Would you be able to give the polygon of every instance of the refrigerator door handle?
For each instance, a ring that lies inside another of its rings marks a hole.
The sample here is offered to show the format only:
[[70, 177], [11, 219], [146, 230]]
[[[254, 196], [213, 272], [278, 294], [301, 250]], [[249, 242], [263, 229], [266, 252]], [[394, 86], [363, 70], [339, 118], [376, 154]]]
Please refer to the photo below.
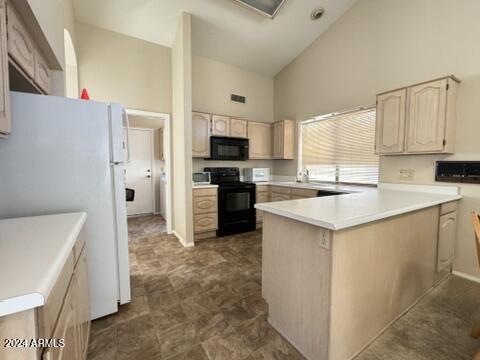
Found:
[[125, 161], [127, 163], [129, 163], [131, 158], [130, 151], [130, 147], [129, 120], [127, 111], [124, 108], [123, 110], [124, 126], [126, 135], [124, 141], [124, 148], [126, 148], [126, 151], [127, 157]]

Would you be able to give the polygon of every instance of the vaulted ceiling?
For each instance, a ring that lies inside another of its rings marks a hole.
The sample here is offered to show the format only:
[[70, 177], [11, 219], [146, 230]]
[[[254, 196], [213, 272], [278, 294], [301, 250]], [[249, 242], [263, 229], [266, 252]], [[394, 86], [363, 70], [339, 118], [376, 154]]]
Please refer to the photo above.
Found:
[[[274, 75], [290, 62], [353, 5], [358, 0], [287, 0], [273, 20], [241, 6], [230, 0], [73, 0], [75, 12], [78, 21], [162, 45], [171, 47], [175, 35], [177, 19], [182, 11], [193, 14], [192, 37], [194, 54], [204, 56], [270, 76]], [[310, 19], [310, 14], [313, 9], [320, 6], [324, 7], [326, 11], [321, 19], [314, 21]]]

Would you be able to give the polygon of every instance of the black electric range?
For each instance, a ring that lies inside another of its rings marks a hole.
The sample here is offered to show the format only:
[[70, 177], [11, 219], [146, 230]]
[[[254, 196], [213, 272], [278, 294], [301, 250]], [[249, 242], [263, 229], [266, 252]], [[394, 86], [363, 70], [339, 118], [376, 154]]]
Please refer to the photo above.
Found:
[[239, 168], [231, 167], [227, 168], [221, 167], [204, 168], [203, 170], [211, 174], [211, 183], [219, 185], [218, 192], [218, 224], [217, 237], [226, 236], [255, 230], [256, 226], [256, 212], [254, 206], [256, 199], [256, 184], [240, 181], [240, 173]]

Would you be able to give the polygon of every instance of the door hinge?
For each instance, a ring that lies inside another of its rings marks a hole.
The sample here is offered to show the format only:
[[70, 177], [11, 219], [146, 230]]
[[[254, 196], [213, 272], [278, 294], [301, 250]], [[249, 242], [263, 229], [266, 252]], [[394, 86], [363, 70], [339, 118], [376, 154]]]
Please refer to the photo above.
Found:
[[443, 146], [445, 146], [447, 142], [446, 143], [446, 139], [444, 139], [443, 142]]

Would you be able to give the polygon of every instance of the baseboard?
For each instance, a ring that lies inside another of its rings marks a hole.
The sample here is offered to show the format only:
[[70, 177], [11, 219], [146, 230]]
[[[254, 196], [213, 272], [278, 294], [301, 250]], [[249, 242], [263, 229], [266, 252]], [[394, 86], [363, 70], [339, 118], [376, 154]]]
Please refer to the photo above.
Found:
[[456, 271], [452, 271], [452, 274], [465, 279], [475, 282], [480, 283], [480, 278], [474, 276], [461, 272]]
[[192, 247], [195, 245], [193, 244], [187, 244], [185, 240], [174, 230], [172, 230], [172, 234], [176, 237], [177, 237], [177, 238], [184, 247]]

